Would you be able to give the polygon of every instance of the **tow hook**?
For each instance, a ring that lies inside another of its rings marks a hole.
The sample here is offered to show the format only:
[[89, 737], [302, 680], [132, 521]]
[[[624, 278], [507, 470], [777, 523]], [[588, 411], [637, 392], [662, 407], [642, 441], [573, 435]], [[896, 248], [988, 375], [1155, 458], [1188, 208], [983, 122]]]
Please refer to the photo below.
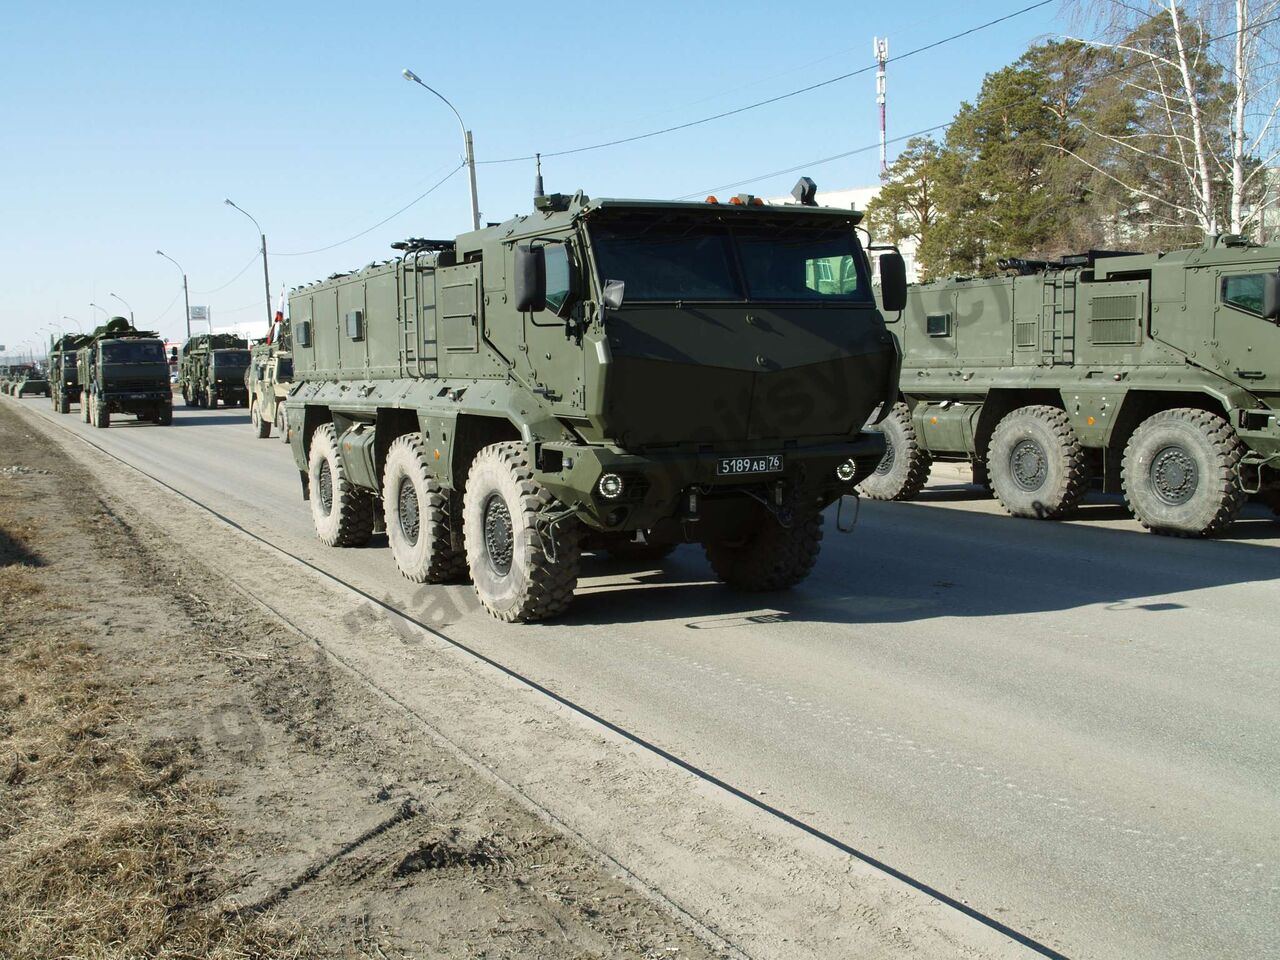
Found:
[[[852, 533], [857, 524], [860, 511], [860, 498], [856, 492], [841, 495], [837, 505], [836, 527], [839, 532], [847, 534]], [[845, 520], [846, 505], [849, 501], [853, 502], [851, 508], [852, 514], [851, 519]]]

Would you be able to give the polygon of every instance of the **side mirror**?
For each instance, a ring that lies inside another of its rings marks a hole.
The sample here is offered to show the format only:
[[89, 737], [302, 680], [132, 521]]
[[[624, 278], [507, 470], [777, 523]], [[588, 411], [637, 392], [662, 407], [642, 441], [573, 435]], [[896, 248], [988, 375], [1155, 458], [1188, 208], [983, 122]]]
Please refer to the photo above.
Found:
[[887, 312], [899, 312], [905, 309], [907, 298], [907, 286], [905, 262], [900, 253], [889, 252], [880, 255], [878, 261], [880, 273], [882, 309]]
[[605, 279], [601, 295], [603, 306], [611, 310], [619, 310], [623, 304], [625, 293], [625, 281]]
[[513, 290], [516, 309], [521, 312], [533, 311], [537, 312], [545, 310], [547, 286], [546, 279], [545, 248], [541, 246], [524, 245], [514, 247], [513, 280]]
[[1280, 271], [1263, 275], [1262, 300], [1262, 315], [1265, 319], [1273, 321], [1280, 321]]
[[177, 347], [170, 347], [170, 360], [176, 360], [178, 355]]

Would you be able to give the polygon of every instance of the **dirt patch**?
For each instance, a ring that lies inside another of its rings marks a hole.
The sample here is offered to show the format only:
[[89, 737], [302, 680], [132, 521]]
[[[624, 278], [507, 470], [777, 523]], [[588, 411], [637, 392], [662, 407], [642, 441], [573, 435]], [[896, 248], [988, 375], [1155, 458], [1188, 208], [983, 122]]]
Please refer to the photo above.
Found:
[[[103, 500], [91, 476], [55, 448], [34, 443], [15, 414], [0, 406], [0, 524], [14, 545], [0, 564], [0, 658], [25, 665], [4, 672], [0, 701], [0, 956], [220, 956], [652, 958], [716, 956], [682, 925], [610, 873], [578, 844], [518, 806], [342, 672], [315, 645], [199, 562], [199, 544], [175, 544], [149, 521]], [[124, 874], [149, 875], [152, 887], [135, 889], [121, 881]]]

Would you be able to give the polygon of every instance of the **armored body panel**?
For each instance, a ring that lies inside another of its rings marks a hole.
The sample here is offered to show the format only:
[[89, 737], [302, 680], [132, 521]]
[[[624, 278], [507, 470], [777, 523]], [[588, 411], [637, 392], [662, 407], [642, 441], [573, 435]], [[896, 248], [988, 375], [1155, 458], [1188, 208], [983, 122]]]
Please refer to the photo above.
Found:
[[167, 425], [172, 423], [172, 393], [170, 388], [168, 363], [163, 342], [155, 332], [136, 330], [124, 317], [115, 317], [86, 337], [77, 352], [77, 376], [81, 390], [82, 419], [100, 428], [109, 427], [111, 414], [131, 414], [139, 419]]
[[179, 364], [179, 384], [184, 401], [188, 406], [216, 407], [220, 400], [227, 406], [248, 406], [248, 394], [245, 382], [245, 373], [250, 361], [249, 343], [246, 339], [230, 334], [202, 334], [189, 339], [183, 347]]
[[873, 495], [906, 500], [918, 491], [931, 459], [971, 460], [977, 481], [987, 483], [1014, 514], [1053, 517], [1069, 513], [1091, 481], [1124, 494], [1139, 519], [1156, 532], [1195, 535], [1217, 532], [1230, 522], [1250, 492], [1272, 497], [1280, 479], [1280, 308], [1274, 304], [1280, 248], [1251, 245], [1236, 237], [1214, 237], [1199, 248], [1161, 255], [1088, 254], [1053, 263], [1013, 261], [1006, 264], [1016, 275], [939, 281], [910, 288], [906, 311], [886, 318], [903, 343], [902, 406], [886, 425], [891, 451], [865, 488]]
[[66, 334], [51, 343], [49, 354], [49, 365], [50, 395], [54, 409], [61, 414], [69, 413], [71, 404], [81, 402], [81, 390], [77, 366], [77, 350], [89, 341], [87, 336]]
[[[723, 579], [758, 590], [802, 580], [816, 558], [821, 508], [848, 492], [881, 459], [881, 438], [861, 430], [875, 409], [896, 395], [897, 351], [869, 292], [867, 261], [853, 231], [858, 213], [815, 208], [593, 200], [579, 196], [544, 198], [537, 213], [443, 242], [411, 241], [398, 258], [295, 290], [289, 300], [295, 380], [286, 405], [295, 456], [322, 540], [349, 543], [353, 533], [335, 518], [348, 508], [355, 539], [381, 513], [403, 574], [433, 581], [468, 571], [485, 606], [502, 619], [536, 619], [560, 611], [571, 596], [577, 552], [583, 545], [660, 552], [681, 541], [702, 542]], [[532, 500], [508, 499], [509, 490], [527, 490]]]
[[245, 382], [250, 410], [251, 423], [260, 438], [268, 438], [273, 427], [279, 431], [282, 437], [286, 437], [287, 427], [284, 417], [284, 402], [293, 379], [293, 358], [280, 341], [256, 344], [251, 351], [251, 360], [245, 372]]

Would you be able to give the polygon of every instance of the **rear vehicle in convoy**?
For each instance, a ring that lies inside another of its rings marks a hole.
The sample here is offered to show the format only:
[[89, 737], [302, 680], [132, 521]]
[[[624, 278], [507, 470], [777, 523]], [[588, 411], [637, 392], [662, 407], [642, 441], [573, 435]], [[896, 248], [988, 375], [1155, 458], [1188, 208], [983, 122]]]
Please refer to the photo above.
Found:
[[[320, 540], [336, 546], [360, 546], [382, 524], [401, 574], [415, 582], [443, 582], [469, 576], [483, 605], [501, 621], [539, 620], [562, 612], [571, 601], [583, 548], [656, 559], [683, 541], [703, 544], [717, 578], [746, 591], [788, 588], [806, 578], [819, 555], [824, 508], [853, 490], [882, 458], [883, 439], [862, 429], [876, 409], [897, 397], [897, 349], [870, 294], [868, 260], [854, 232], [859, 213], [804, 205], [767, 206], [747, 196], [725, 204], [590, 199], [580, 194], [537, 197], [537, 212], [446, 241], [408, 241], [396, 259], [292, 291], [290, 309], [295, 381], [286, 404], [292, 447]], [[880, 259], [889, 299], [906, 296], [901, 257], [891, 252]], [[798, 196], [811, 204], [812, 181]]]
[[268, 438], [274, 425], [282, 438], [287, 440], [287, 426], [284, 419], [284, 402], [293, 379], [293, 359], [280, 340], [274, 342], [257, 344], [252, 349], [250, 363], [245, 372], [245, 380], [252, 424], [258, 438]]
[[248, 340], [231, 334], [200, 334], [189, 339], [182, 350], [179, 366], [179, 384], [184, 401], [189, 406], [214, 408], [220, 400], [225, 406], [247, 406], [248, 398], [245, 373], [250, 361]]
[[49, 371], [50, 395], [55, 411], [62, 414], [69, 414], [71, 404], [81, 402], [81, 391], [78, 373], [77, 354], [79, 348], [87, 342], [88, 338], [82, 335], [65, 334], [51, 344], [49, 355]]
[[1091, 484], [1122, 493], [1135, 518], [1153, 532], [1178, 536], [1211, 536], [1228, 527], [1252, 493], [1280, 505], [1280, 247], [1253, 245], [1236, 236], [1215, 236], [1197, 248], [1155, 256], [1095, 252], [1054, 261], [1005, 261], [1008, 275], [974, 279], [948, 279], [910, 287], [905, 311], [885, 317], [903, 344], [900, 399], [881, 426], [887, 442], [885, 457], [861, 490], [874, 499], [910, 500], [921, 490], [933, 460], [969, 461], [977, 483], [988, 484], [1009, 514], [1053, 520], [1070, 514]]
[[81, 392], [82, 419], [100, 428], [109, 427], [112, 414], [131, 414], [140, 420], [165, 425], [172, 424], [172, 394], [169, 381], [169, 368], [163, 342], [156, 333], [134, 329], [125, 317], [115, 317], [86, 337], [77, 354], [77, 369]]

